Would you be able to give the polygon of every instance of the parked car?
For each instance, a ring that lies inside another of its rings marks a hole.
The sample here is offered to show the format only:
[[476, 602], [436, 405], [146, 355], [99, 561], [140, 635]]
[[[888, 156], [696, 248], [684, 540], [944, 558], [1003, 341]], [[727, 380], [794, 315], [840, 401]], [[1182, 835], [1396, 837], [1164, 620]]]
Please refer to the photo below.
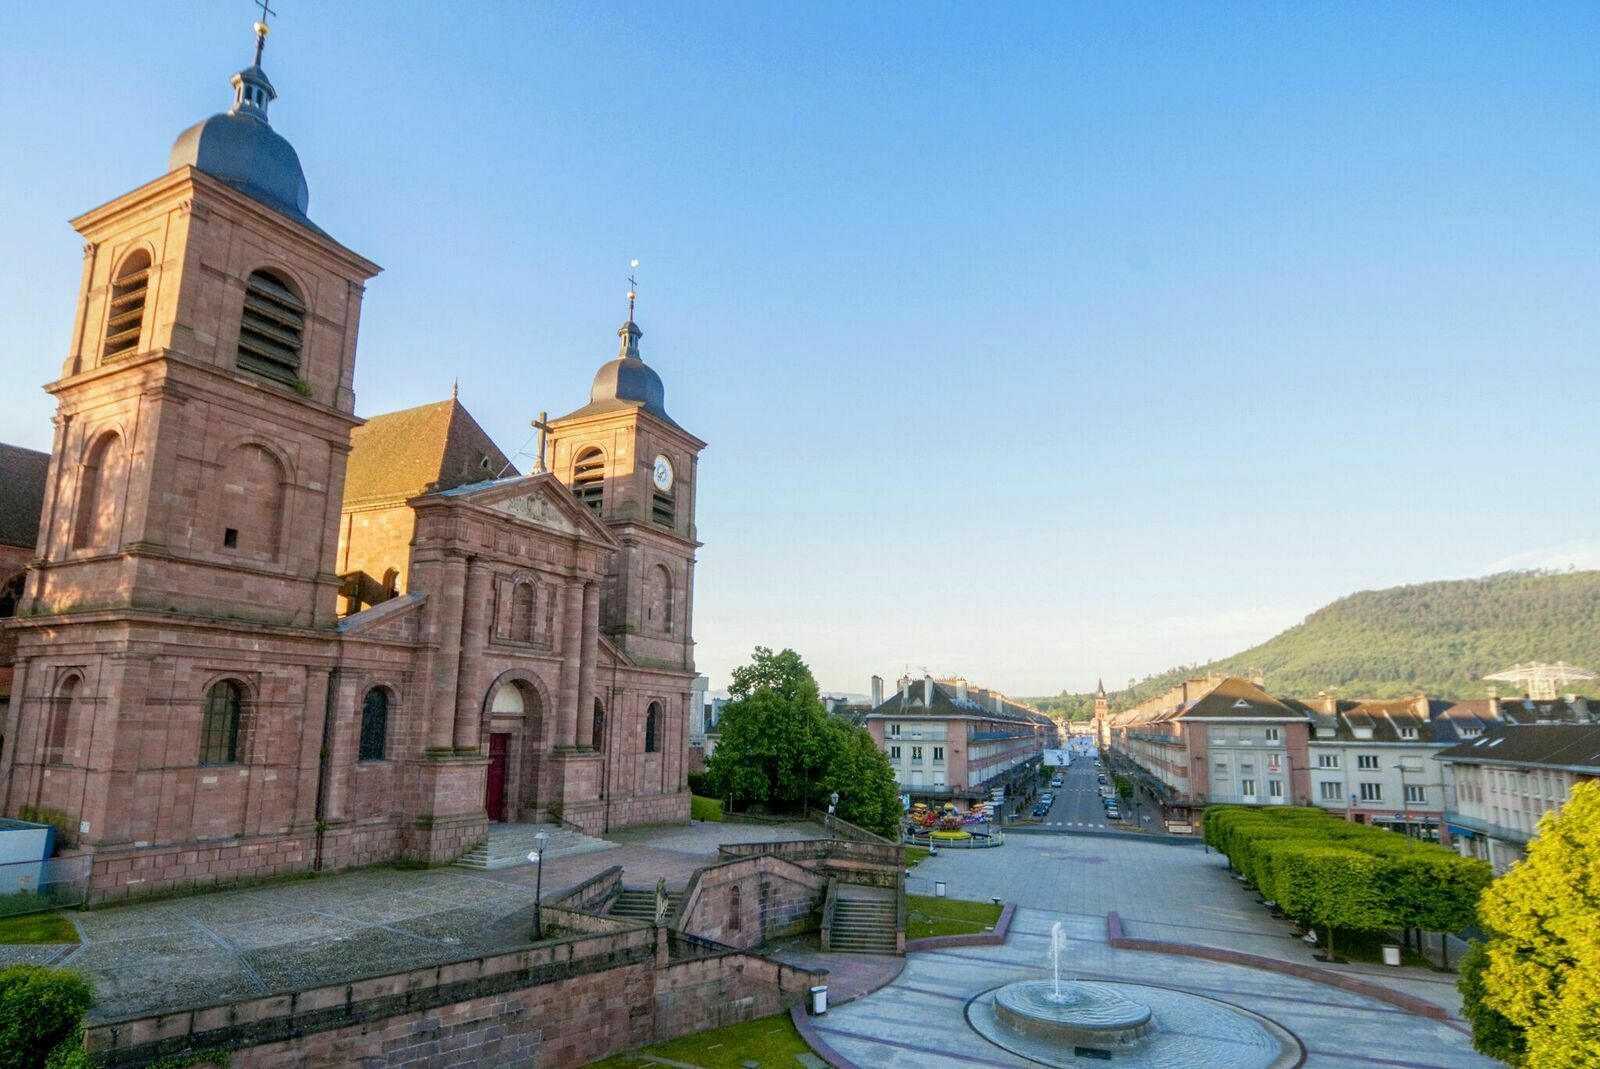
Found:
[[1049, 805], [1053, 804], [1054, 796], [1052, 792], [1046, 792], [1040, 796], [1039, 801], [1044, 804]]
[[1042, 802], [1035, 804], [1030, 814], [1035, 818], [1041, 818], [1048, 814], [1050, 806]]
[[1061, 788], [1063, 785], [1063, 780], [1060, 776], [1056, 776], [1051, 781], [1050, 786], [1053, 788]]
[[1102, 785], [1106, 785], [1109, 781], [1107, 775], [1101, 773], [1097, 778], [1097, 782]]
[[1106, 808], [1106, 817], [1111, 820], [1120, 821], [1121, 817], [1120, 809], [1115, 805], [1111, 805]]

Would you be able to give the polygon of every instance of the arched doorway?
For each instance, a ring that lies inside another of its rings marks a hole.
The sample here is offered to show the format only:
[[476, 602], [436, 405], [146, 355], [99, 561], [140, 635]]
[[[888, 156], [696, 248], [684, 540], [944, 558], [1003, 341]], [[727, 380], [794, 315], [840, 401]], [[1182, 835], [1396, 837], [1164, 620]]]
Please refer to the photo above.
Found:
[[488, 760], [485, 776], [485, 812], [492, 822], [511, 822], [533, 818], [539, 808], [544, 749], [545, 703], [541, 687], [531, 675], [507, 672], [492, 684], [487, 697], [484, 735]]

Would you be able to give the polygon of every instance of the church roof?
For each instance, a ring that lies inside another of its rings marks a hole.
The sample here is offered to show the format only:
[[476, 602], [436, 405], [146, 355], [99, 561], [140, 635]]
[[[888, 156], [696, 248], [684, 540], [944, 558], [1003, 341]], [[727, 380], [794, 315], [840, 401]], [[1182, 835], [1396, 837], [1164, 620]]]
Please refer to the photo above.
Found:
[[32, 549], [36, 548], [50, 459], [50, 454], [0, 443], [0, 544]]
[[601, 366], [593, 380], [589, 404], [561, 418], [562, 420], [629, 409], [643, 409], [673, 427], [678, 426], [667, 413], [664, 406], [664, 386], [659, 375], [645, 363], [639, 353], [638, 342], [643, 333], [631, 318], [618, 330], [621, 343], [617, 357]]
[[447, 490], [512, 474], [509, 461], [457, 399], [453, 399], [373, 417], [352, 432], [352, 448], [347, 470], [344, 499], [345, 506], [404, 500], [428, 492]]

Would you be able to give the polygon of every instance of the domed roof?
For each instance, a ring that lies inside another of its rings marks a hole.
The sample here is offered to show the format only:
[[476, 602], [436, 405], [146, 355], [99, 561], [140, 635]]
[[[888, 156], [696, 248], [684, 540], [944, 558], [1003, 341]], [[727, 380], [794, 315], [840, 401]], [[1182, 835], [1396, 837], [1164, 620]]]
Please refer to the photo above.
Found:
[[236, 96], [231, 110], [211, 116], [181, 133], [175, 141], [169, 159], [169, 171], [190, 165], [288, 216], [308, 225], [309, 191], [297, 153], [289, 142], [269, 127], [267, 107], [277, 94], [258, 62], [231, 76]]
[[618, 356], [600, 367], [592, 383], [590, 403], [567, 417], [612, 411], [626, 407], [639, 407], [676, 427], [664, 408], [664, 385], [659, 375], [641, 359], [637, 343], [643, 332], [631, 319], [617, 331], [622, 340]]

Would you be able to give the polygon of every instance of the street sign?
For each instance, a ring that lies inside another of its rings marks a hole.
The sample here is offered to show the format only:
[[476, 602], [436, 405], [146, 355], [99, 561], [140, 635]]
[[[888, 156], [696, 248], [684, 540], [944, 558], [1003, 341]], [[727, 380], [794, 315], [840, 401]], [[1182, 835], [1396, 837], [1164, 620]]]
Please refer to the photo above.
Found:
[[1402, 822], [1405, 818], [1403, 813], [1397, 812], [1393, 815], [1393, 819], [1398, 822]]

